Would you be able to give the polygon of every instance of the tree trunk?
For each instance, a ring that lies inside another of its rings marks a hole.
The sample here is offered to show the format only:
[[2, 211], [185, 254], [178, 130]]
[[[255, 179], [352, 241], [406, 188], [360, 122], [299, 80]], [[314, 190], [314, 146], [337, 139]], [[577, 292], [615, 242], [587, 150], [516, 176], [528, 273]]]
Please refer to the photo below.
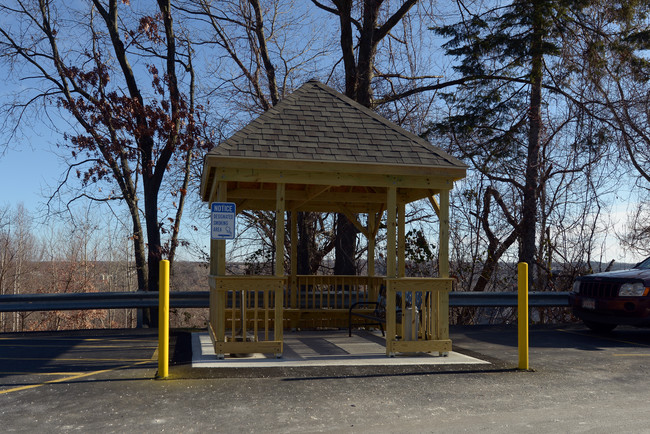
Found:
[[356, 66], [354, 51], [354, 40], [352, 28], [352, 0], [340, 0], [337, 4], [339, 18], [341, 29], [340, 41], [341, 45], [345, 76], [346, 95], [351, 98], [355, 99], [357, 85]]
[[370, 108], [372, 104], [372, 81], [374, 70], [374, 61], [376, 53], [377, 41], [375, 41], [375, 31], [377, 24], [379, 9], [381, 2], [374, 0], [366, 0], [364, 6], [363, 27], [360, 35], [358, 53], [357, 71], [356, 78], [357, 82], [356, 89], [356, 95], [351, 97], [359, 103]]
[[314, 235], [315, 229], [313, 218], [310, 218], [312, 213], [303, 212], [299, 212], [297, 217], [298, 231], [297, 258], [297, 273], [300, 275], [308, 275], [313, 274], [312, 267], [312, 259], [316, 250]]
[[[502, 256], [517, 239], [518, 235], [513, 219], [509, 212], [506, 204], [502, 199], [500, 194], [490, 186], [484, 191], [483, 204], [483, 211], [480, 220], [485, 233], [488, 239], [487, 256], [475, 285], [472, 291], [484, 292], [493, 275]], [[507, 220], [512, 222], [513, 230], [503, 242], [500, 242], [498, 237], [494, 234], [490, 227], [491, 205], [492, 197], [496, 201], [506, 216]]]
[[[159, 262], [162, 258], [162, 251], [160, 233], [158, 221], [158, 183], [152, 180], [144, 181], [144, 195], [146, 222], [147, 238], [147, 262], [148, 266], [147, 291], [158, 291], [159, 269]], [[143, 324], [150, 327], [158, 327], [158, 311], [156, 308], [144, 309], [143, 316]]]
[[356, 275], [355, 253], [356, 251], [356, 238], [357, 230], [344, 214], [337, 214], [337, 228], [335, 244], [335, 260], [334, 275]]
[[537, 192], [539, 180], [539, 165], [540, 137], [542, 128], [541, 111], [543, 56], [542, 52], [543, 46], [542, 21], [541, 10], [536, 4], [533, 19], [533, 31], [531, 80], [529, 140], [523, 197], [521, 228], [521, 241], [520, 262], [526, 262], [529, 266], [529, 284], [532, 290], [534, 286], [533, 273], [535, 259], [535, 254], [537, 215]]
[[[372, 0], [365, 0], [364, 5], [363, 27], [360, 35], [358, 57], [356, 67], [352, 48], [351, 10], [350, 2], [343, 2], [339, 5], [341, 25], [341, 43], [346, 74], [346, 95], [366, 107], [372, 107], [372, 89], [371, 84], [373, 73], [374, 58], [376, 53], [376, 42], [374, 38], [374, 30], [377, 24], [378, 13], [380, 4]], [[338, 213], [337, 218], [337, 223], [335, 239], [335, 260], [334, 275], [356, 275], [355, 252], [357, 230], [344, 214]], [[341, 10], [342, 5], [346, 8]]]
[[[170, 263], [170, 273], [173, 274], [174, 270], [174, 262], [176, 254], [176, 250], [179, 243], [178, 238], [182, 216], [189, 186], [190, 180], [191, 165], [193, 160], [193, 149], [188, 147], [185, 152], [184, 175], [181, 187], [179, 190], [179, 200], [176, 215], [172, 229], [172, 235], [170, 243], [169, 259]], [[195, 73], [192, 58], [191, 46], [188, 49], [188, 63], [186, 69], [190, 76], [189, 93], [189, 108], [190, 118], [194, 120], [195, 112]]]
[[137, 290], [147, 290], [147, 265], [145, 253], [144, 234], [139, 216], [139, 209], [137, 205], [137, 201], [128, 199], [127, 201], [132, 221], [133, 235], [134, 257], [136, 269], [137, 283]]

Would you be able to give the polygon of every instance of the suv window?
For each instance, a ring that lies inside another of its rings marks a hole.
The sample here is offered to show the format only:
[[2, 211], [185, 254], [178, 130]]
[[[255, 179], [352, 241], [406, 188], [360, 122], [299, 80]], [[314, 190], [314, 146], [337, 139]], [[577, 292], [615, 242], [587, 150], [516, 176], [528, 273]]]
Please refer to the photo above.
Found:
[[650, 269], [650, 258], [648, 258], [646, 259], [633, 267], [633, 268], [638, 269]]

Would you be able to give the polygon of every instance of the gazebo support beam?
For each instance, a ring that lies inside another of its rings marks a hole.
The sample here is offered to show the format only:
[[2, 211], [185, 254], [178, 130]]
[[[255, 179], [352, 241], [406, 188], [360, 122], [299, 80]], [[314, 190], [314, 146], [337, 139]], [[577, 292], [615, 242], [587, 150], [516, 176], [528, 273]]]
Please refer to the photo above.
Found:
[[[211, 336], [223, 341], [225, 337], [225, 322], [217, 320], [225, 317], [226, 304], [225, 293], [217, 293], [211, 289], [209, 302], [210, 308], [210, 325], [213, 332]], [[217, 240], [211, 239], [210, 246], [210, 274], [214, 276], [225, 276], [226, 272], [226, 240]], [[217, 202], [225, 202], [227, 199], [227, 182], [217, 182], [213, 187], [217, 189], [211, 197]]]
[[377, 213], [374, 222], [375, 220], [374, 228], [373, 226], [371, 230], [372, 232], [372, 237], [375, 239], [380, 227], [381, 219], [386, 208], [385, 204], [382, 204], [379, 209]]
[[[442, 190], [440, 193], [440, 210], [439, 219], [440, 223], [439, 236], [440, 249], [439, 250], [439, 277], [444, 278], [449, 278], [449, 190]], [[440, 340], [449, 340], [449, 291], [440, 291], [437, 302], [437, 311], [442, 313], [438, 314], [437, 323], [437, 334], [436, 338]]]
[[397, 247], [398, 255], [398, 277], [405, 277], [405, 215], [405, 205], [402, 201], [398, 205], [398, 249]]
[[[211, 240], [211, 258], [215, 258], [211, 262], [211, 267], [214, 267], [214, 269], [211, 268], [211, 274], [223, 276], [226, 274], [226, 240]], [[223, 202], [227, 201], [227, 182], [219, 182], [218, 185], [216, 195], [216, 202]], [[214, 247], [214, 257], [213, 254], [212, 247]]]
[[[291, 264], [290, 262], [291, 273], [290, 278], [288, 283], [290, 292], [289, 306], [294, 309], [298, 307], [297, 297], [298, 291], [297, 275], [298, 273], [297, 254], [298, 246], [298, 211], [292, 211], [290, 224], [291, 228], [290, 240], [291, 244]], [[294, 329], [298, 328], [298, 320], [292, 320], [291, 324], [291, 328]]]
[[430, 195], [428, 198], [437, 216], [440, 217], [440, 206], [434, 195], [434, 191], [430, 191]]
[[296, 209], [313, 200], [317, 197], [321, 195], [329, 190], [331, 186], [322, 186], [309, 188], [306, 192], [306, 197], [302, 200], [293, 204], [291, 208], [292, 210]]
[[369, 237], [369, 228], [365, 228], [359, 221], [357, 215], [350, 210], [345, 205], [341, 205], [340, 208], [343, 212], [343, 213], [347, 218], [355, 227], [358, 231], [367, 237]]
[[285, 224], [284, 226], [285, 218], [285, 184], [278, 183], [276, 189], [276, 205], [275, 214], [276, 218], [275, 231], [275, 276], [284, 276], [285, 273], [284, 268], [284, 244]]
[[396, 214], [397, 208], [396, 195], [396, 187], [392, 186], [387, 189], [387, 273], [387, 277], [396, 277]]
[[[285, 184], [279, 182], [276, 186], [276, 205], [275, 214], [276, 218], [275, 239], [275, 277], [281, 277], [285, 276], [284, 244], [285, 232]], [[283, 291], [277, 291], [274, 301], [275, 302], [274, 333], [274, 340], [277, 342], [282, 342], [283, 336], [283, 311], [282, 307], [284, 303], [283, 298]]]
[[244, 170], [233, 167], [227, 167], [227, 160], [219, 161], [219, 167], [214, 168], [214, 176], [218, 178], [247, 183], [251, 182], [255, 183], [262, 179], [267, 183], [306, 184], [329, 186], [333, 187], [342, 186], [372, 187], [377, 188], [394, 186], [411, 189], [435, 190], [448, 188], [448, 183], [437, 177], [422, 176], [415, 173], [398, 175], [392, 174], [368, 173], [347, 173], [341, 172], [342, 165], [338, 163], [319, 165], [318, 171], [291, 170], [289, 169], [281, 170], [265, 168], [255, 168], [250, 166], [255, 164], [255, 160], [247, 160], [249, 165]]
[[442, 190], [440, 194], [439, 227], [439, 243], [440, 247], [439, 252], [439, 276], [445, 278], [449, 277], [449, 190]]
[[375, 247], [376, 243], [375, 236], [376, 234], [374, 229], [377, 225], [377, 217], [375, 213], [368, 213], [368, 227], [369, 231], [367, 238], [368, 243], [367, 252], [367, 275], [372, 278], [375, 274]]

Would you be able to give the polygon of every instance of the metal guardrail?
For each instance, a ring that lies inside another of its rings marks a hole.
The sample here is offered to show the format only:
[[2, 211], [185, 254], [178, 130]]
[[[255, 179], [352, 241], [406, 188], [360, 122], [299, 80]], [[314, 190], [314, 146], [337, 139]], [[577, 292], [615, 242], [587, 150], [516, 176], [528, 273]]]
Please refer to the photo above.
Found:
[[[517, 292], [450, 292], [450, 307], [464, 307], [468, 306], [481, 307], [514, 307], [518, 306]], [[528, 301], [529, 307], [569, 307], [569, 292], [529, 292], [528, 297]]]
[[[0, 312], [41, 311], [65, 310], [108, 309], [139, 308], [158, 307], [158, 292], [151, 292], [139, 291], [134, 292], [65, 293], [61, 294], [38, 294], [4, 295], [0, 296]], [[450, 307], [517, 307], [517, 292], [450, 292]], [[170, 292], [170, 308], [209, 308], [209, 291], [195, 291], [193, 292]], [[569, 306], [568, 292], [529, 292], [529, 307], [565, 307]]]
[[[30, 311], [72, 310], [140, 308], [158, 307], [158, 292], [136, 291], [138, 292], [108, 292], [86, 293], [39, 294], [6, 295], [0, 296], [0, 312]], [[195, 292], [170, 292], [170, 308], [184, 308], [209, 307], [209, 291], [197, 291]]]

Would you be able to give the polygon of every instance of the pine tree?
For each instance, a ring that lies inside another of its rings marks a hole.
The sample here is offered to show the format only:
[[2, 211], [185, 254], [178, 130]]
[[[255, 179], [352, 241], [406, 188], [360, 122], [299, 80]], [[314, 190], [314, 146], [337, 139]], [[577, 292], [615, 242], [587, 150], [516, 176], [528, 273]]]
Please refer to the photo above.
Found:
[[[540, 149], [546, 133], [543, 114], [547, 98], [553, 95], [561, 76], [565, 76], [560, 54], [564, 34], [577, 22], [582, 12], [588, 5], [587, 1], [516, 0], [506, 5], [498, 5], [491, 9], [474, 14], [458, 23], [433, 29], [440, 35], [450, 39], [444, 46], [447, 54], [459, 60], [454, 71], [466, 80], [452, 93], [444, 94], [445, 99], [454, 109], [454, 114], [434, 126], [434, 130], [442, 134], [453, 136], [459, 152], [493, 183], [505, 183], [516, 206], [513, 214], [509, 216], [507, 203], [498, 201], [519, 243], [519, 260], [531, 264], [535, 263], [536, 239], [538, 220], [539, 194], [543, 184], [540, 180]], [[494, 245], [488, 253], [488, 261], [497, 261], [496, 253], [499, 246]], [[490, 189], [484, 195], [487, 200], [494, 196], [496, 190]]]

